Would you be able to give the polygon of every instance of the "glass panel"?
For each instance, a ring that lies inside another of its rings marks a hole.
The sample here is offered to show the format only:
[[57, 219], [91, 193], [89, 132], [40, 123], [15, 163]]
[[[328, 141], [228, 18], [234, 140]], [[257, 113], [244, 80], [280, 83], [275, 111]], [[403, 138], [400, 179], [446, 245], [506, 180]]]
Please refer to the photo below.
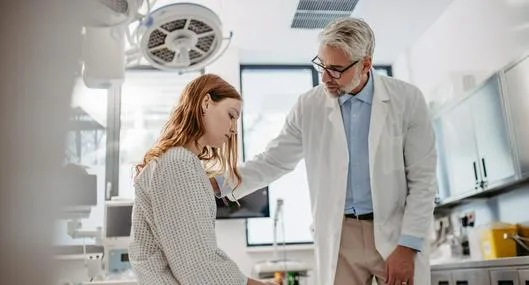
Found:
[[[85, 86], [80, 78], [76, 83], [73, 93], [72, 100], [72, 107], [70, 119], [70, 127], [66, 139], [65, 163], [78, 165], [86, 170], [87, 173], [96, 176], [97, 205], [90, 208], [89, 216], [80, 220], [83, 230], [95, 230], [103, 225], [105, 194], [106, 137], [107, 131], [107, 105], [108, 91], [104, 89], [90, 89]], [[68, 235], [67, 227], [68, 219], [62, 219], [57, 222], [55, 241], [55, 245], [79, 245], [83, 243], [83, 239], [74, 239]], [[81, 185], [77, 188], [72, 188], [72, 191], [79, 191], [78, 196], [82, 195], [81, 190], [89, 191], [92, 189], [86, 189], [85, 185]], [[93, 244], [96, 240], [85, 240], [86, 244]]]
[[[312, 68], [300, 69], [242, 69], [241, 81], [244, 100], [243, 117], [242, 116], [245, 158], [249, 159], [264, 150], [268, 142], [278, 135], [283, 126], [286, 115], [295, 104], [299, 95], [312, 88]], [[269, 185], [270, 208], [271, 218], [262, 218], [248, 219], [247, 228], [247, 241], [249, 245], [273, 244], [273, 217], [275, 212], [277, 199], [281, 198], [284, 202], [283, 213], [284, 228], [279, 220], [278, 228], [278, 243], [293, 243], [312, 242], [310, 227], [312, 220], [308, 187], [304, 162], [302, 161], [293, 172], [288, 174]], [[271, 86], [280, 86], [280, 88], [268, 88]]]
[[119, 168], [119, 196], [125, 198], [134, 198], [134, 191], [132, 185], [135, 165], [140, 162], [147, 151], [159, 137], [162, 127], [168, 119], [171, 111], [178, 102], [180, 94], [188, 83], [201, 74], [197, 72], [181, 74], [147, 70], [145, 71], [128, 71], [126, 75], [127, 79], [122, 87], [120, 143], [119, 155], [120, 159]]
[[518, 157], [520, 166], [521, 174], [529, 177], [529, 133], [527, 123], [529, 119], [529, 57], [505, 72], [505, 78], [506, 92], [509, 104], [509, 112], [511, 117], [512, 127], [515, 135], [518, 151]]
[[480, 168], [483, 180], [487, 182], [488, 186], [492, 186], [510, 178], [514, 178], [515, 173], [511, 149], [506, 126], [502, 103], [500, 95], [498, 77], [491, 77], [486, 84], [477, 90], [469, 102], [472, 106], [476, 137], [478, 145], [479, 159]]
[[[445, 164], [450, 192], [450, 196], [455, 196], [467, 193], [474, 190], [476, 185], [476, 175], [479, 177], [477, 160], [476, 145], [474, 134], [474, 127], [469, 104], [465, 101], [448, 112], [444, 114], [440, 120], [441, 124], [440, 132], [443, 149], [445, 156]], [[476, 168], [476, 174], [474, 171], [474, 163]]]

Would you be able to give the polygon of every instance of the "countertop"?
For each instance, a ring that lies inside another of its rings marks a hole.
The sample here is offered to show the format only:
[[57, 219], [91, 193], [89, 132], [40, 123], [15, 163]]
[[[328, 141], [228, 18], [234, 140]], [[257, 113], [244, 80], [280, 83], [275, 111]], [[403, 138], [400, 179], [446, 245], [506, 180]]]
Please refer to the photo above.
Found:
[[529, 256], [519, 256], [521, 257], [501, 258], [490, 260], [473, 260], [469, 258], [465, 259], [454, 259], [443, 261], [431, 261], [431, 270], [440, 270], [457, 269], [476, 268], [499, 267], [525, 267], [529, 268]]

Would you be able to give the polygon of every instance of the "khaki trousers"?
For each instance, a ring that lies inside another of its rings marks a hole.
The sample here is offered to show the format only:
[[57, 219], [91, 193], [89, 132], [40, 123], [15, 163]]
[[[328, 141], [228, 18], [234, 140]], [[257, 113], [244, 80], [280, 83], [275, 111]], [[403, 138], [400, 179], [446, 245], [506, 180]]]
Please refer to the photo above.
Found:
[[342, 228], [339, 256], [336, 272], [335, 285], [369, 285], [373, 284], [373, 278], [376, 278], [378, 284], [385, 284], [385, 262], [375, 247], [373, 221], [359, 220], [351, 218], [344, 218]]

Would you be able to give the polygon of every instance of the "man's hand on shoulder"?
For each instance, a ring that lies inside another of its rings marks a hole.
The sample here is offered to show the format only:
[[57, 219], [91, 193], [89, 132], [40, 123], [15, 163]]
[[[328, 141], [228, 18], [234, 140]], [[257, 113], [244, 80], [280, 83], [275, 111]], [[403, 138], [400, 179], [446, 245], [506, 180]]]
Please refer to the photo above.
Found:
[[221, 194], [221, 190], [215, 177], [213, 177], [209, 179], [213, 189], [216, 196], [220, 196]]

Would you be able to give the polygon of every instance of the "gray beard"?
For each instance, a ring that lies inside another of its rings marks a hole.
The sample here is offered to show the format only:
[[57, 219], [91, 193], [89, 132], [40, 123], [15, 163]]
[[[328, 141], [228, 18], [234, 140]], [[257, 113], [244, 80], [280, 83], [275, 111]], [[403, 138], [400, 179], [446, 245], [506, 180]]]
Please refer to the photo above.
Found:
[[347, 93], [342, 90], [339, 91], [342, 91], [338, 94], [335, 94], [331, 93], [324, 85], [324, 90], [325, 94], [331, 98], [336, 99], [334, 98], [338, 98], [346, 94]]
[[349, 90], [350, 91], [345, 91], [344, 89], [340, 89], [340, 93], [336, 94], [331, 93], [324, 85], [324, 88], [325, 92], [329, 97], [334, 99], [350, 93], [361, 84], [361, 80], [359, 77], [358, 79], [352, 82], [345, 87], [345, 88]]

